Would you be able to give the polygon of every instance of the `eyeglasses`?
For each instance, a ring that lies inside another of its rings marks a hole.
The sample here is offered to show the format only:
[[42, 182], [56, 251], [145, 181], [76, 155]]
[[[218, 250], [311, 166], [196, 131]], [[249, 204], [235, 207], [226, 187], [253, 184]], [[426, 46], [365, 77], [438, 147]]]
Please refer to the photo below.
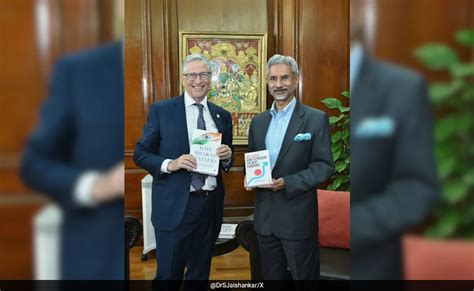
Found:
[[278, 80], [279, 78], [280, 82], [286, 82], [290, 80], [291, 78], [291, 76], [287, 75], [285, 75], [280, 77], [274, 76], [270, 76], [267, 81], [267, 82], [272, 83], [276, 83]]
[[191, 73], [183, 74], [186, 78], [188, 81], [192, 81], [196, 80], [198, 76], [199, 76], [201, 80], [209, 80], [211, 76], [211, 72], [202, 72], [200, 73]]

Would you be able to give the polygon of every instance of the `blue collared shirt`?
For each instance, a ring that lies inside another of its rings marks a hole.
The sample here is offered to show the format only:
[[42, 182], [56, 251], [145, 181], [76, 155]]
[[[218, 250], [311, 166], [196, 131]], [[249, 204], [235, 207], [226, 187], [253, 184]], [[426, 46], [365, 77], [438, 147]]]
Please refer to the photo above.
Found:
[[357, 79], [359, 77], [360, 69], [364, 55], [364, 50], [361, 44], [360, 43], [356, 43], [351, 47], [350, 56], [350, 89], [352, 90], [354, 83]]
[[266, 148], [269, 151], [271, 168], [273, 170], [275, 164], [279, 154], [286, 131], [288, 126], [296, 104], [296, 98], [293, 97], [293, 99], [286, 107], [279, 111], [277, 109], [275, 102], [273, 102], [270, 112], [272, 118], [266, 134], [265, 142]]

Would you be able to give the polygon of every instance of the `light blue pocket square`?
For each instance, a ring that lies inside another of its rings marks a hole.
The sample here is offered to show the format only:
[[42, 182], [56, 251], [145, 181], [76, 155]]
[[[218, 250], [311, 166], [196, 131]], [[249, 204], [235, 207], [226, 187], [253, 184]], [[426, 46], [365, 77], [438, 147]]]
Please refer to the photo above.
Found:
[[372, 117], [363, 119], [357, 126], [355, 132], [355, 136], [359, 138], [384, 137], [389, 137], [393, 135], [395, 130], [395, 123], [392, 117], [385, 116], [379, 117]]
[[295, 136], [294, 141], [304, 141], [311, 140], [311, 134], [309, 133], [303, 133], [305, 134], [300, 133]]

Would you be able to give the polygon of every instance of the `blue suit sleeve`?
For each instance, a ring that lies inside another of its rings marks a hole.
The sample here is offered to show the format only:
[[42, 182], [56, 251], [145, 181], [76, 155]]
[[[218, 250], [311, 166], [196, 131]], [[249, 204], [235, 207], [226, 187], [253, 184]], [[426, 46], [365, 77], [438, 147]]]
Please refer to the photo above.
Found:
[[20, 172], [22, 179], [28, 186], [37, 191], [47, 194], [56, 202], [64, 208], [77, 207], [73, 199], [73, 192], [74, 186], [81, 172], [79, 169], [73, 167], [69, 162], [71, 153], [73, 149], [75, 132], [73, 111], [73, 93], [70, 87], [70, 69], [66, 61], [60, 61], [55, 68], [50, 82], [49, 95], [41, 110], [39, 126], [36, 129], [28, 141], [25, 148], [22, 160]]
[[160, 169], [163, 162], [166, 158], [159, 155], [159, 148], [161, 136], [160, 135], [160, 127], [158, 115], [156, 107], [151, 107], [148, 114], [148, 120], [143, 129], [143, 133], [141, 138], [137, 143], [135, 150], [133, 159], [136, 165], [144, 169], [149, 172], [152, 176], [156, 176], [161, 173]]
[[327, 115], [323, 114], [319, 120], [320, 126], [315, 134], [310, 157], [311, 161], [307, 169], [302, 170], [294, 174], [283, 177], [285, 181], [287, 198], [290, 199], [294, 198], [316, 187], [321, 183], [327, 180], [332, 174], [335, 168], [332, 156], [331, 143], [331, 134], [330, 127]]

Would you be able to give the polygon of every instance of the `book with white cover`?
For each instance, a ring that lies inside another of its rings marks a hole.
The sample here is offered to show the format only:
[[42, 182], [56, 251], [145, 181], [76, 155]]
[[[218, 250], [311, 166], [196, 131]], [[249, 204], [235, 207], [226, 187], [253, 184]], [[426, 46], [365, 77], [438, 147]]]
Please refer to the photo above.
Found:
[[218, 176], [219, 166], [219, 158], [217, 155], [217, 147], [221, 144], [222, 134], [203, 130], [195, 129], [192, 135], [192, 139], [190, 151], [190, 154], [194, 156], [196, 160], [197, 168], [193, 171], [203, 174], [214, 176]]
[[267, 149], [262, 151], [253, 152], [249, 153], [245, 153], [245, 159], [246, 177], [247, 187], [251, 188], [254, 187], [272, 184], [271, 168], [270, 163], [269, 152]]
[[228, 223], [223, 223], [218, 237], [220, 239], [231, 239], [235, 237], [235, 231], [237, 227], [237, 225], [235, 222], [234, 224]]

